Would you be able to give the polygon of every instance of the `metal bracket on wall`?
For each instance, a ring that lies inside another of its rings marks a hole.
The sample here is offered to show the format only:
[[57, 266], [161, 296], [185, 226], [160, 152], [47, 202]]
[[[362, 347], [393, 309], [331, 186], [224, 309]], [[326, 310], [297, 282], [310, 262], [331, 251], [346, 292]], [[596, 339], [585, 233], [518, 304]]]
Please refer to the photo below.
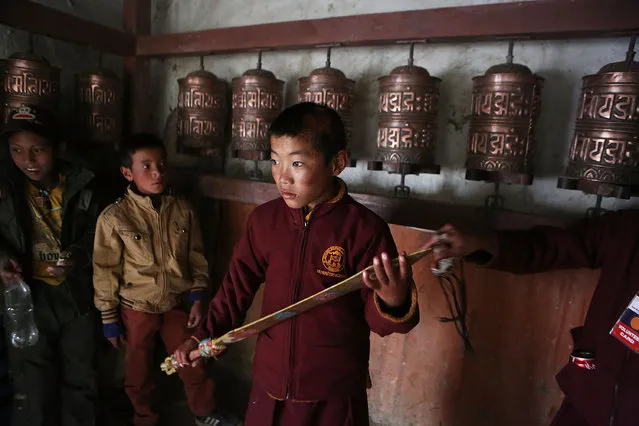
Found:
[[261, 181], [263, 178], [263, 172], [260, 170], [258, 161], [253, 161], [254, 165], [254, 169], [249, 172], [249, 178], [250, 180], [254, 180]]
[[586, 212], [586, 217], [588, 218], [592, 218], [603, 215], [607, 210], [601, 207], [603, 197], [601, 195], [597, 195], [596, 202], [595, 206], [587, 209]]
[[503, 209], [505, 198], [499, 194], [499, 182], [494, 182], [494, 193], [486, 197], [485, 202], [485, 206], [489, 208], [498, 209]]
[[394, 196], [397, 198], [406, 198], [410, 197], [410, 187], [406, 186], [405, 183], [405, 176], [406, 176], [403, 172], [401, 175], [401, 181], [400, 185], [395, 186], [394, 191]]

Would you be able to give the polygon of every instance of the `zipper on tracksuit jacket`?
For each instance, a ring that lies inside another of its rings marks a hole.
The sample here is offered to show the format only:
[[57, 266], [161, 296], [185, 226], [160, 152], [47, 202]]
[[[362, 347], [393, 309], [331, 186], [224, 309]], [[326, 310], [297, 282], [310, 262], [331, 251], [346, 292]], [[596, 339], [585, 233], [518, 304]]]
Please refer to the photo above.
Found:
[[[309, 223], [303, 218], [304, 223], [302, 231], [302, 237], [300, 251], [300, 255], [298, 259], [297, 272], [294, 283], [293, 296], [291, 300], [291, 304], [298, 301], [304, 267], [305, 252], [307, 240]], [[295, 348], [297, 318], [293, 317], [290, 321], [290, 338], [289, 359], [288, 372], [286, 382], [286, 400], [293, 395], [295, 391], [292, 380]]]
[[[163, 226], [163, 219], [166, 214], [163, 210], [165, 202], [163, 202], [158, 209], [153, 209], [156, 216], [157, 226], [157, 236], [158, 240], [154, 241], [153, 248], [154, 250], [156, 242], [159, 247], [160, 253], [159, 272], [157, 278], [156, 284], [158, 288], [158, 296], [154, 303], [161, 304], [164, 298], [163, 296], [167, 289], [167, 279], [166, 270], [164, 264], [165, 260], [164, 241], [168, 241], [168, 239], [165, 240], [162, 232]], [[157, 238], [154, 232], [153, 239]]]
[[621, 371], [617, 377], [614, 388], [613, 398], [613, 402], [611, 412], [609, 419], [609, 426], [613, 426], [616, 424], [618, 395], [619, 379], [622, 374], [623, 370], [628, 358], [629, 353], [630, 353], [628, 349], [625, 349], [624, 356], [622, 363]]

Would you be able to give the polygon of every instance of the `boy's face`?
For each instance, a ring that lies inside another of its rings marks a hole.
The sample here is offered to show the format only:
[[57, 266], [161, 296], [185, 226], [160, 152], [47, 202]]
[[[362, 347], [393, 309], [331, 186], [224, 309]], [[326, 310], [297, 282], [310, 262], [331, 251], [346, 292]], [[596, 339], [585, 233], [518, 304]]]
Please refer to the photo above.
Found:
[[333, 194], [333, 177], [339, 175], [346, 165], [346, 152], [340, 151], [327, 165], [323, 155], [313, 147], [310, 135], [301, 135], [295, 137], [285, 136], [271, 137], [271, 156], [273, 177], [280, 193], [289, 208], [301, 208], [305, 206], [313, 208], [318, 204], [331, 198]]
[[121, 167], [121, 172], [126, 179], [130, 182], [134, 182], [138, 190], [145, 195], [155, 195], [163, 193], [166, 187], [167, 182], [166, 163], [166, 151], [162, 148], [143, 148], [137, 150], [131, 157], [132, 163], [131, 168]]
[[49, 179], [55, 165], [56, 154], [54, 146], [46, 139], [34, 133], [26, 131], [20, 131], [10, 136], [9, 141], [9, 147], [12, 159], [17, 168], [19, 169], [30, 179], [37, 182], [43, 182]]

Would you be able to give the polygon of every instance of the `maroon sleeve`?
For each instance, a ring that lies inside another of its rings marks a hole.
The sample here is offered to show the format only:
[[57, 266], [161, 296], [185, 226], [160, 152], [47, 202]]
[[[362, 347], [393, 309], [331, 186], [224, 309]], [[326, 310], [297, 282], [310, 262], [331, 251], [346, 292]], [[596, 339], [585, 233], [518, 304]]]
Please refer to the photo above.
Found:
[[589, 268], [595, 269], [601, 266], [605, 249], [606, 239], [613, 231], [614, 227], [621, 223], [622, 212], [611, 212], [598, 217], [582, 221], [577, 225], [566, 229], [551, 227], [536, 227], [528, 230], [518, 231], [503, 231], [498, 233], [498, 256], [484, 266], [520, 274], [535, 273], [561, 269]]
[[245, 232], [234, 248], [229, 268], [218, 291], [209, 304], [206, 320], [202, 322], [193, 335], [198, 340], [211, 337], [218, 337], [242, 325], [245, 319], [246, 314], [260, 285], [264, 282], [266, 263], [259, 254], [254, 243], [254, 225], [253, 214], [248, 220]]
[[[407, 303], [406, 309], [399, 309], [407, 313], [400, 317], [396, 317], [383, 307], [383, 302], [375, 295], [374, 291], [365, 286], [362, 292], [362, 296], [365, 303], [365, 316], [371, 330], [382, 337], [394, 333], [407, 333], [417, 325], [419, 321], [419, 313], [417, 297], [417, 292], [414, 283], [411, 283], [410, 297]], [[374, 256], [378, 256], [385, 252], [392, 258], [398, 257], [398, 251], [387, 223], [383, 223], [379, 233], [375, 237], [357, 266], [359, 272], [372, 264]]]

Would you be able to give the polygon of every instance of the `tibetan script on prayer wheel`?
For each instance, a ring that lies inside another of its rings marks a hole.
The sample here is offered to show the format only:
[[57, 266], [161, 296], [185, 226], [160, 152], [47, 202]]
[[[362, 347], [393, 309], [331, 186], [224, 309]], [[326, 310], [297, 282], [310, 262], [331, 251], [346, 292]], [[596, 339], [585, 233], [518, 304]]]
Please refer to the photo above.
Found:
[[271, 124], [281, 111], [283, 107], [283, 92], [284, 82], [277, 79], [272, 72], [260, 69], [247, 70], [241, 77], [233, 78], [232, 113], [232, 132], [233, 156], [249, 160], [266, 160], [270, 158], [270, 144], [268, 138], [268, 130]]
[[[354, 93], [355, 81], [347, 78], [343, 72], [327, 65], [326, 67], [313, 70], [309, 76], [298, 79], [299, 89], [299, 102], [312, 102], [325, 105], [335, 110], [340, 116], [344, 124], [347, 138], [347, 145], [352, 144], [352, 111], [354, 99]], [[354, 167], [356, 162], [352, 157], [349, 166]]]
[[558, 188], [577, 190], [606, 197], [627, 198], [639, 195], [639, 62], [625, 61], [606, 65], [596, 74], [583, 77], [582, 89], [579, 101], [574, 135], [570, 147], [568, 164], [564, 176], [558, 179]]
[[406, 65], [394, 68], [390, 75], [379, 78], [378, 115], [378, 126], [375, 161], [368, 163], [368, 170], [383, 170], [404, 175], [409, 174], [429, 173], [438, 174], [441, 169], [435, 162], [436, 137], [440, 79], [432, 76], [422, 66]]
[[17, 109], [24, 105], [30, 105], [47, 109], [53, 113], [57, 112], [60, 90], [60, 69], [51, 66], [45, 58], [29, 53], [18, 53], [10, 56], [6, 62], [4, 84], [4, 100], [5, 110], [3, 122], [6, 122], [8, 110]]
[[118, 143], [122, 135], [122, 121], [123, 117], [122, 102], [122, 83], [115, 73], [107, 69], [102, 69], [97, 71], [80, 74], [76, 77], [76, 107], [79, 119], [79, 139], [84, 142], [95, 143], [108, 143], [114, 146]]
[[202, 70], [191, 73], [178, 81], [179, 89], [178, 100], [177, 147], [179, 153], [206, 156], [222, 156], [224, 152], [226, 119], [228, 114], [226, 90], [226, 84], [212, 73]]
[[480, 180], [498, 183], [532, 184], [534, 176], [534, 161], [535, 145], [534, 132], [541, 105], [541, 95], [544, 79], [534, 74], [525, 65], [506, 63], [490, 67], [484, 75], [473, 78], [471, 114], [467, 147], [466, 180]]

